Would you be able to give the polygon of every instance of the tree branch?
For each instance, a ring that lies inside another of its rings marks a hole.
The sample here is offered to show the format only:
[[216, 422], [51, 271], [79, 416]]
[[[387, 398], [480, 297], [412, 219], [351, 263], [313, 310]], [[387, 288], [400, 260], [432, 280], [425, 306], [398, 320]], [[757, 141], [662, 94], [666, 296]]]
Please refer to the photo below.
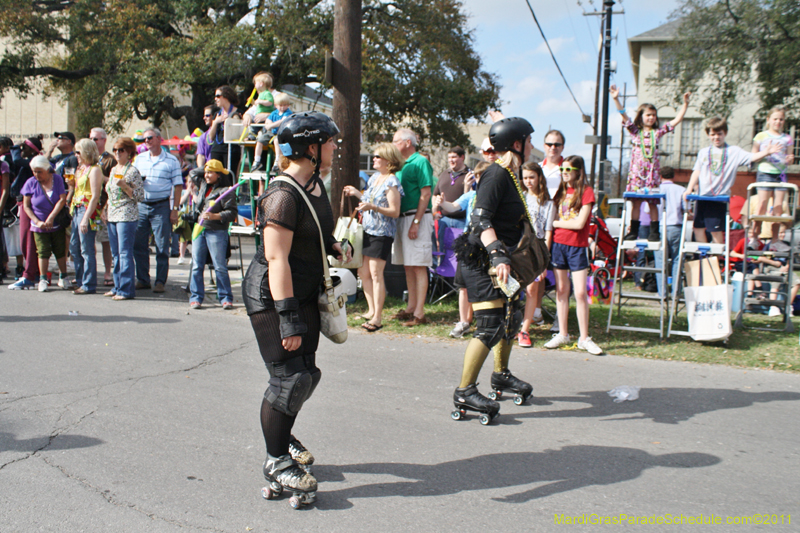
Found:
[[733, 12], [730, 5], [730, 0], [726, 0], [725, 4], [728, 12], [732, 18], [733, 18], [734, 22], [738, 24], [740, 20]]

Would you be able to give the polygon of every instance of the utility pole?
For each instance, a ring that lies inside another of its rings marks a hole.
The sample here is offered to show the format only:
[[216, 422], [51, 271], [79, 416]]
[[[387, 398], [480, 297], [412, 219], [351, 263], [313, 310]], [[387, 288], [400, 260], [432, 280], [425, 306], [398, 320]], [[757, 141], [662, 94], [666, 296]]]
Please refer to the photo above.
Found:
[[[599, 47], [597, 67], [596, 92], [595, 96], [594, 109], [593, 135], [597, 137], [599, 121], [599, 96], [601, 88], [600, 84], [602, 67], [603, 48], [602, 43]], [[593, 187], [596, 187], [595, 179], [596, 173], [595, 175], [597, 152], [597, 144], [592, 144], [592, 155], [590, 179]], [[604, 19], [601, 19], [600, 36], [602, 37], [604, 33]]]
[[[615, 192], [612, 186], [612, 193], [621, 194], [622, 169], [623, 157], [625, 148], [624, 147], [624, 136], [625, 128], [624, 124], [621, 125], [620, 144], [620, 148], [619, 167], [618, 165], [619, 173], [616, 190]], [[627, 82], [623, 83], [622, 101], [623, 109], [627, 108], [626, 107], [626, 101], [628, 96], [636, 96], [634, 95], [627, 95]]]
[[340, 141], [334, 155], [331, 186], [331, 202], [335, 219], [342, 215], [338, 213], [342, 191], [345, 185], [358, 185], [361, 126], [362, 67], [361, 54], [361, 0], [336, 0], [334, 10], [334, 50], [329, 72], [334, 90], [333, 105], [333, 118], [340, 130]]

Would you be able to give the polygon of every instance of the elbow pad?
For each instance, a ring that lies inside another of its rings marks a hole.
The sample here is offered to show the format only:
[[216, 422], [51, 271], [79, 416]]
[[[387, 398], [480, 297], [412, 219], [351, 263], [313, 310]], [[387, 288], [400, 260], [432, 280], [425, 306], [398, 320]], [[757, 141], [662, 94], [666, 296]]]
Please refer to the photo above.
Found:
[[307, 325], [300, 320], [299, 313], [299, 302], [297, 298], [293, 297], [275, 301], [275, 308], [279, 316], [279, 327], [282, 340], [283, 339], [293, 336], [305, 334], [307, 331]]
[[484, 231], [493, 227], [491, 222], [494, 212], [488, 210], [483, 208], [474, 208], [471, 214], [470, 223], [471, 227], [475, 230], [478, 235]]
[[499, 239], [486, 246], [486, 249], [489, 254], [492, 266], [496, 267], [501, 264], [511, 265], [507, 250], [504, 244]]

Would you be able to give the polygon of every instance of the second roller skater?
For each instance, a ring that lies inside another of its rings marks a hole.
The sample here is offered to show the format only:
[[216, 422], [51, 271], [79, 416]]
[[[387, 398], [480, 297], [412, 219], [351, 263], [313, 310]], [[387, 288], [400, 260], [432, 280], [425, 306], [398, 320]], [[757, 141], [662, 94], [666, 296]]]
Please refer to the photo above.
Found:
[[522, 221], [527, 217], [526, 206], [521, 196], [518, 179], [522, 162], [529, 158], [532, 148], [530, 137], [534, 130], [527, 120], [520, 118], [504, 118], [491, 127], [489, 138], [499, 157], [482, 175], [477, 191], [467, 231], [457, 240], [454, 248], [461, 264], [461, 272], [476, 321], [476, 330], [466, 350], [461, 381], [454, 393], [452, 419], [459, 420], [465, 417], [467, 411], [476, 411], [482, 424], [487, 424], [499, 414], [499, 403], [479, 393], [477, 379], [483, 364], [490, 351], [494, 350], [494, 368], [491, 397], [498, 398], [505, 389], [517, 394], [516, 404], [523, 404], [534, 390], [530, 384], [514, 376], [508, 367], [512, 343], [520, 328], [522, 320], [522, 307], [519, 301], [519, 290], [505, 292], [498, 287], [513, 285], [511, 263], [509, 254], [519, 242], [523, 231]]

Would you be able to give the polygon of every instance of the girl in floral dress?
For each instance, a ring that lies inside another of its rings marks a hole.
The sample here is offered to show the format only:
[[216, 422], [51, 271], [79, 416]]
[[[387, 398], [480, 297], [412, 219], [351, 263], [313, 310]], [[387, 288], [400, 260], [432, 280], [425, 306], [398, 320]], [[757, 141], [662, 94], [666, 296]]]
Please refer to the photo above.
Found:
[[[614, 84], [610, 89], [610, 93], [622, 118], [623, 124], [631, 135], [632, 153], [626, 191], [645, 194], [658, 191], [661, 183], [658, 143], [663, 135], [672, 131], [683, 120], [689, 104], [691, 93], [683, 94], [683, 103], [675, 118], [660, 127], [656, 107], [650, 104], [640, 105], [632, 122], [619, 100], [619, 91]], [[639, 216], [642, 199], [632, 199], [631, 225], [629, 231], [622, 240], [635, 240], [639, 238]], [[658, 200], [650, 201], [651, 222], [648, 240], [656, 242], [661, 240], [657, 208]]]

